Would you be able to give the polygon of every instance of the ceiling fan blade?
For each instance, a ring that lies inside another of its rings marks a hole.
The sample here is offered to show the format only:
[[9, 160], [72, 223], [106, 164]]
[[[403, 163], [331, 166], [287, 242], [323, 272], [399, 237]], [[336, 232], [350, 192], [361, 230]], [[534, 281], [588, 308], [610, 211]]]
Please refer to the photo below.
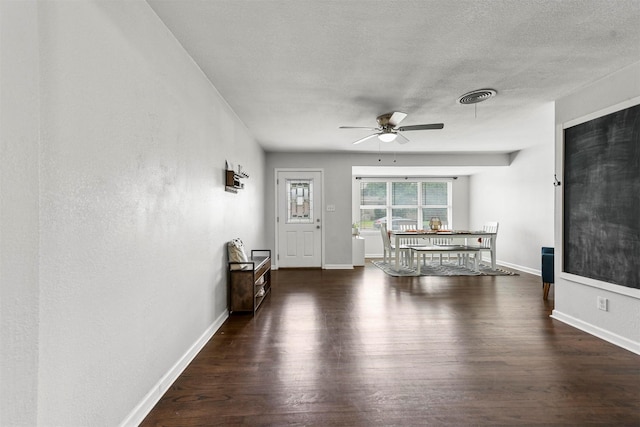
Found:
[[399, 144], [405, 144], [409, 142], [410, 142], [405, 136], [400, 133], [396, 133], [397, 137], [396, 139]]
[[378, 133], [374, 134], [373, 134], [360, 139], [354, 142], [353, 141], [353, 145], [355, 145], [363, 142], [374, 137], [378, 136], [380, 134]]
[[365, 129], [373, 131], [378, 131], [379, 129], [380, 128], [364, 127], [363, 127], [345, 126], [340, 126], [339, 129]]
[[408, 126], [404, 126], [396, 129], [399, 131], [404, 131], [425, 130], [434, 130], [443, 129], [444, 125], [443, 123], [436, 123], [432, 124], [427, 124]]
[[390, 125], [395, 128], [396, 127], [406, 118], [407, 114], [402, 112], [393, 112], [391, 116], [388, 121], [389, 125]]

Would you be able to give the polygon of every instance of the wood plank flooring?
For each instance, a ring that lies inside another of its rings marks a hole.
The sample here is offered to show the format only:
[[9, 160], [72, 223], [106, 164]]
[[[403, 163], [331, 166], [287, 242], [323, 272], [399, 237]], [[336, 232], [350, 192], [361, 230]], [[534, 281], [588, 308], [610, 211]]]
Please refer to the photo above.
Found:
[[393, 278], [369, 264], [354, 270], [274, 270], [272, 293], [255, 317], [232, 315], [144, 420], [142, 426], [412, 426], [587, 425], [640, 426], [640, 357], [548, 317], [553, 305], [553, 287], [549, 301], [543, 301], [541, 279], [532, 275], [485, 277], [446, 277]]

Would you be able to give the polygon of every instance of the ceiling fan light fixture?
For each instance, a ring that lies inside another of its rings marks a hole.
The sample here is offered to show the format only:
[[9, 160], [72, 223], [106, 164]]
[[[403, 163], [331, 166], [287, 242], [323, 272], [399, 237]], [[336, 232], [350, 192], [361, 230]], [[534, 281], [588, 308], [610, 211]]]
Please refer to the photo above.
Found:
[[497, 91], [493, 89], [479, 89], [466, 93], [458, 98], [457, 102], [464, 105], [473, 104], [485, 101], [497, 95]]
[[385, 133], [380, 133], [378, 136], [379, 140], [383, 142], [391, 142], [395, 140], [397, 136], [397, 134], [396, 133], [388, 132], [383, 132]]
[[404, 136], [403, 132], [408, 131], [415, 131], [443, 129], [444, 123], [421, 124], [408, 126], [400, 126], [400, 122], [404, 120], [407, 115], [406, 113], [396, 111], [391, 113], [384, 114], [377, 117], [378, 127], [374, 128], [356, 126], [340, 126], [339, 129], [366, 129], [376, 132], [355, 141], [352, 144], [356, 145], [376, 137], [382, 142], [388, 143], [396, 141], [400, 144], [406, 144], [410, 140]]

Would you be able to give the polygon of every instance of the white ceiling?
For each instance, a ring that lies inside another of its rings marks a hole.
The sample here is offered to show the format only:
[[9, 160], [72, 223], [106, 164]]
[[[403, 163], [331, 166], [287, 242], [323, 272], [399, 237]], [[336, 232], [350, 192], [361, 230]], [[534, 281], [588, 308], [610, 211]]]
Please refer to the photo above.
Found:
[[[540, 142], [540, 125], [553, 120], [552, 101], [640, 59], [640, 0], [365, 0], [312, 1], [308, 0], [147, 0], [151, 6], [259, 142], [268, 151], [437, 152], [512, 152]], [[409, 113], [402, 125], [443, 122], [445, 129], [407, 132], [410, 144], [378, 143], [377, 138], [355, 146], [350, 143], [372, 132], [364, 130], [339, 130], [339, 125], [376, 127], [375, 117], [394, 110]], [[477, 105], [457, 105], [457, 98], [470, 90], [496, 88], [498, 96]]]

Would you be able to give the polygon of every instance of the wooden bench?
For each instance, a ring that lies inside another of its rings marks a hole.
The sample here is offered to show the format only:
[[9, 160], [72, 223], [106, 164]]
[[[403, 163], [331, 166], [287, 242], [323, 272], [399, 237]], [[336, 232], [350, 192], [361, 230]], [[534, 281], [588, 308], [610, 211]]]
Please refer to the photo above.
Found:
[[271, 250], [251, 250], [251, 256], [249, 260], [245, 262], [229, 262], [228, 268], [230, 288], [230, 312], [250, 312], [254, 315], [271, 290]]
[[[411, 253], [410, 264], [411, 266], [413, 262], [414, 254], [417, 255], [417, 263], [416, 274], [420, 275], [421, 262], [420, 261], [420, 254], [422, 254], [424, 261], [424, 255], [428, 254], [462, 254], [464, 255], [463, 259], [467, 267], [478, 273], [479, 271], [479, 249], [481, 248], [461, 245], [431, 245], [429, 246], [410, 246]], [[474, 254], [473, 261], [471, 263], [471, 258], [467, 255]], [[440, 263], [442, 263], [442, 258], [440, 258]]]

